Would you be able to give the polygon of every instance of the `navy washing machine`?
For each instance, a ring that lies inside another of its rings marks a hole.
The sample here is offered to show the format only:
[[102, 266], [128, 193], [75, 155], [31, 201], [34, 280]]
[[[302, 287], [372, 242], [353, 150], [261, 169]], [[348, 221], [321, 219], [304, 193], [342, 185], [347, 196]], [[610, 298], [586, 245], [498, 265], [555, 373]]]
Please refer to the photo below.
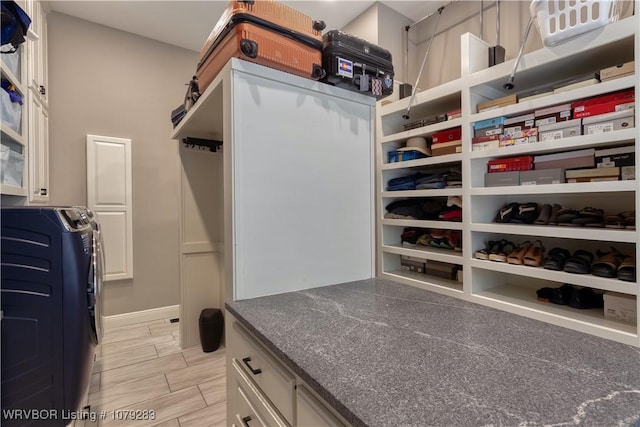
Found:
[[2, 425], [6, 427], [39, 425], [54, 426], [66, 426], [80, 410], [90, 382], [96, 348], [101, 338], [101, 292], [103, 277], [103, 260], [99, 228], [86, 209], [66, 207], [8, 207], [1, 210], [1, 380]]

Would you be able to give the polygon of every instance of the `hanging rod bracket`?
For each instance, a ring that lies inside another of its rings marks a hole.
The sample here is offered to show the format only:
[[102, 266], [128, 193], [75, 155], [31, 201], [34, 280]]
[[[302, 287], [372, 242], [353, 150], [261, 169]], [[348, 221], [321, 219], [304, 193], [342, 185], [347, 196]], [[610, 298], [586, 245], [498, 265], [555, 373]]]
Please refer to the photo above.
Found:
[[223, 141], [207, 139], [190, 137], [180, 139], [186, 148], [208, 148], [212, 152], [216, 152], [223, 145]]

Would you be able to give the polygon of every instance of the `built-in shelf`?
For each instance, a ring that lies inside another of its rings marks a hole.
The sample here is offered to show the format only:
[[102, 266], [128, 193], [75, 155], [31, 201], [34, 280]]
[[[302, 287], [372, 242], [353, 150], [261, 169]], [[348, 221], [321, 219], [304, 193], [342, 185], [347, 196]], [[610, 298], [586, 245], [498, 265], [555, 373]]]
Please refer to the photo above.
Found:
[[462, 230], [463, 227], [461, 222], [445, 221], [438, 221], [416, 220], [392, 219], [384, 219], [381, 221], [382, 225], [386, 225], [404, 227], [411, 227], [430, 228], [441, 229], [458, 230]]
[[27, 192], [26, 188], [13, 186], [11, 185], [4, 184], [0, 184], [0, 193], [4, 195], [19, 196], [26, 196]]
[[25, 144], [24, 136], [23, 136], [19, 134], [14, 130], [4, 125], [2, 125], [2, 127], [1, 132], [11, 139], [12, 140], [17, 143], [24, 146]]
[[16, 89], [22, 96], [26, 98], [26, 89], [19, 78], [15, 75], [7, 65], [5, 61], [0, 57], [0, 62], [1, 72], [6, 79], [12, 84], [13, 84]]
[[383, 245], [381, 250], [385, 253], [389, 253], [406, 256], [410, 256], [428, 259], [436, 261], [457, 264], [461, 264], [463, 259], [462, 252], [447, 249], [443, 249], [419, 245], [412, 246], [394, 245]]
[[556, 152], [578, 150], [592, 148], [601, 148], [616, 145], [634, 144], [637, 133], [637, 128], [613, 131], [612, 132], [589, 135], [583, 135], [550, 141], [543, 141], [522, 145], [507, 146], [492, 150], [480, 150], [471, 152], [470, 159], [477, 159], [518, 156], [521, 155], [537, 155]]
[[637, 325], [604, 318], [603, 308], [577, 309], [568, 306], [539, 301], [534, 288], [524, 287], [513, 284], [494, 287], [474, 294], [477, 299], [481, 299], [489, 305], [526, 316], [556, 324], [561, 324], [574, 329], [611, 339], [615, 336], [615, 340], [631, 344], [635, 344], [638, 338]]
[[[548, 248], [561, 247], [574, 251], [580, 248], [594, 252], [613, 246], [640, 261], [640, 234], [639, 230], [569, 225], [542, 225], [493, 222], [497, 211], [508, 203], [537, 203], [539, 208], [547, 204], [573, 208], [579, 211], [589, 206], [604, 209], [605, 216], [627, 211], [640, 211], [640, 186], [637, 180], [492, 187], [484, 187], [488, 160], [519, 156], [532, 156], [589, 149], [603, 149], [630, 145], [635, 148], [636, 176], [639, 170], [640, 109], [636, 98], [635, 128], [472, 152], [473, 125], [478, 121], [500, 117], [514, 117], [541, 109], [630, 88], [638, 89], [640, 42], [637, 32], [640, 27], [640, 16], [633, 15], [550, 48], [546, 47], [522, 56], [515, 78], [513, 91], [503, 88], [512, 73], [514, 59], [487, 68], [487, 43], [468, 32], [461, 37], [461, 78], [418, 93], [411, 107], [410, 120], [403, 119], [410, 101], [406, 98], [377, 109], [377, 185], [376, 192], [379, 214], [377, 221], [379, 276], [429, 290], [443, 293], [535, 319], [640, 347], [637, 324], [626, 324], [605, 318], [603, 309], [580, 310], [537, 301], [535, 290], [541, 287], [558, 287], [565, 283], [638, 297], [638, 284], [589, 274], [581, 275], [526, 266], [475, 259], [473, 254], [489, 240], [504, 239], [519, 242], [541, 240]], [[426, 221], [384, 218], [383, 208], [395, 199], [454, 196], [461, 196], [463, 208], [462, 222]], [[459, 126], [462, 130], [462, 153], [395, 163], [386, 163], [389, 151], [397, 149], [408, 138], [414, 136], [431, 136], [433, 132]], [[543, 92], [563, 81], [635, 60], [635, 74], [478, 113], [476, 104], [512, 94], [520, 95], [533, 91]], [[400, 176], [454, 165], [462, 169], [462, 187], [436, 190], [385, 191], [389, 181]], [[461, 231], [463, 252], [454, 253], [433, 248], [400, 244], [402, 227], [438, 228]], [[455, 284], [412, 272], [400, 271], [399, 257], [403, 255], [457, 264], [463, 267], [465, 284]], [[455, 110], [457, 106], [461, 111], [460, 118], [406, 131], [403, 127], [405, 123]]]
[[411, 285], [428, 290], [435, 291], [460, 294], [463, 290], [462, 283], [455, 280], [451, 280], [405, 270], [396, 270], [383, 273], [383, 278], [384, 278]]
[[492, 261], [473, 259], [470, 263], [471, 267], [528, 277], [534, 277], [559, 283], [557, 287], [564, 283], [568, 283], [580, 286], [584, 286], [602, 290], [634, 295], [638, 295], [638, 284], [634, 282], [630, 282], [622, 281], [616, 278], [605, 278], [596, 276], [589, 274], [576, 274], [550, 270], [540, 267], [524, 266]]

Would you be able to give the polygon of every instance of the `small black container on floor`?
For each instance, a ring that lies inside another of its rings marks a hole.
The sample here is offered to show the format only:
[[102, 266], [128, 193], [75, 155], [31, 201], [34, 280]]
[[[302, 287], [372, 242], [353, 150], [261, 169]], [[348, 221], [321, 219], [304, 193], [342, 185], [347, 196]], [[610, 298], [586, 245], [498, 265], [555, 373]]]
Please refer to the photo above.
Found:
[[221, 341], [224, 325], [224, 321], [222, 313], [220, 309], [212, 308], [202, 309], [199, 319], [199, 325], [200, 339], [203, 352], [212, 352], [218, 349]]

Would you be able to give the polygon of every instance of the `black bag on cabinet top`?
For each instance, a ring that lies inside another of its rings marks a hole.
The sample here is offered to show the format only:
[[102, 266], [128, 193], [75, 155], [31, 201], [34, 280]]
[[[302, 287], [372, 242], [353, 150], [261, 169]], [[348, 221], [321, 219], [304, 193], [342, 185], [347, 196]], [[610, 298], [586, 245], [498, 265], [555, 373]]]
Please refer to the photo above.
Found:
[[332, 30], [323, 35], [323, 67], [328, 75], [323, 81], [330, 84], [381, 99], [393, 93], [394, 72], [391, 53], [386, 49], [349, 34], [336, 30]]

